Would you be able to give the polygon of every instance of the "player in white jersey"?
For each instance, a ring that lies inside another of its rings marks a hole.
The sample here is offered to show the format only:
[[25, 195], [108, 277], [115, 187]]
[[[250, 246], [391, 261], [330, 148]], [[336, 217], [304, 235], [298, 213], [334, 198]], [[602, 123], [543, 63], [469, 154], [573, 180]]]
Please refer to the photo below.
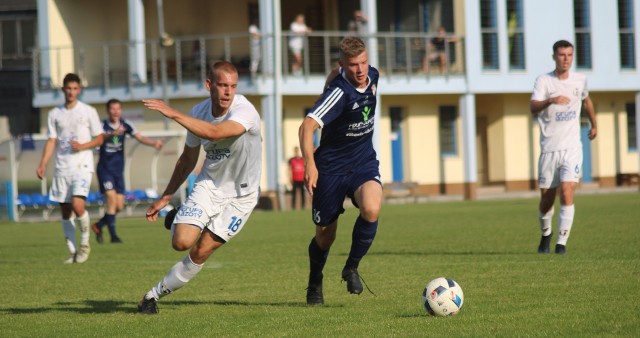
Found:
[[561, 193], [561, 205], [558, 220], [558, 237], [554, 252], [565, 255], [567, 241], [571, 230], [575, 212], [574, 203], [574, 194], [581, 175], [583, 157], [580, 136], [580, 116], [583, 109], [591, 124], [589, 139], [593, 140], [597, 135], [597, 125], [593, 105], [588, 95], [586, 76], [570, 71], [574, 55], [574, 47], [569, 41], [559, 40], [553, 46], [553, 57], [556, 67], [554, 71], [539, 76], [536, 80], [531, 98], [530, 107], [531, 113], [536, 115], [540, 128], [540, 137], [541, 153], [539, 159], [539, 175], [538, 182], [541, 193], [541, 199], [539, 205], [539, 219], [542, 235], [538, 249], [538, 253], [548, 253], [552, 234], [552, 222], [556, 192], [559, 185]]
[[171, 178], [162, 196], [148, 208], [146, 215], [149, 221], [157, 220], [159, 211], [167, 205], [172, 197], [196, 166], [201, 145], [206, 155], [202, 170], [197, 178], [192, 192], [176, 213], [169, 213], [175, 218], [171, 225], [173, 249], [180, 251], [190, 250], [189, 254], [173, 266], [160, 282], [145, 295], [138, 305], [139, 312], [149, 314], [158, 313], [156, 302], [162, 297], [182, 287], [198, 273], [210, 255], [242, 230], [258, 201], [261, 172], [262, 145], [260, 116], [253, 105], [243, 95], [235, 95], [239, 76], [236, 69], [230, 62], [220, 61], [210, 67], [205, 85], [211, 97], [195, 106], [190, 116], [180, 113], [158, 100], [143, 100], [145, 106], [159, 112], [186, 128], [188, 132], [183, 152], [177, 162]]
[[[78, 100], [78, 96], [81, 92], [80, 78], [75, 74], [67, 74], [63, 81], [64, 104], [49, 111], [48, 116], [48, 139], [44, 147], [41, 161], [37, 170], [37, 177], [43, 180], [47, 164], [51, 157], [55, 154], [55, 168], [53, 180], [49, 192], [51, 200], [59, 203], [61, 211], [63, 229], [70, 255], [63, 263], [83, 263], [88, 259], [90, 248], [89, 239], [90, 235], [89, 230], [90, 221], [88, 213], [85, 208], [85, 201], [89, 191], [94, 170], [92, 149], [101, 145], [103, 141], [102, 128], [97, 111], [92, 107]], [[75, 213], [75, 222], [80, 230], [80, 249], [77, 248], [73, 215]]]

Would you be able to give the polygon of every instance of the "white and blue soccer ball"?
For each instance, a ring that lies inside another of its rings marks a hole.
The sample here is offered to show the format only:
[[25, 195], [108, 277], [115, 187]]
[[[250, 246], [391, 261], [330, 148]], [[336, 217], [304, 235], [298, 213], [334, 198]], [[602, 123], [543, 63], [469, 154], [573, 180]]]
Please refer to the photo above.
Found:
[[428, 313], [433, 316], [451, 316], [457, 314], [462, 308], [464, 301], [464, 297], [462, 289], [454, 280], [446, 277], [439, 277], [429, 282], [422, 292], [423, 305]]

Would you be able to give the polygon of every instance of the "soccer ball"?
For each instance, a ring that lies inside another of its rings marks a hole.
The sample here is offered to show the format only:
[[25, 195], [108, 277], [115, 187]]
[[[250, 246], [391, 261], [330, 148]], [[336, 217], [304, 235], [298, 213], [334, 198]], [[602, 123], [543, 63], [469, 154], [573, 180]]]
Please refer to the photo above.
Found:
[[461, 287], [452, 279], [444, 277], [439, 277], [429, 282], [422, 292], [423, 305], [428, 313], [433, 316], [449, 316], [457, 314], [463, 306], [464, 296]]

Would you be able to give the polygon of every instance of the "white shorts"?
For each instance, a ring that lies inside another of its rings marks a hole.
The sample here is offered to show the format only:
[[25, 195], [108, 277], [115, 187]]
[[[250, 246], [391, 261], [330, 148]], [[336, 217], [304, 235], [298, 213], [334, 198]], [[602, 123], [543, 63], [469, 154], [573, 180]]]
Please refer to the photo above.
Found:
[[582, 166], [583, 156], [581, 148], [574, 148], [565, 150], [543, 153], [540, 156], [538, 165], [539, 177], [538, 182], [539, 188], [547, 189], [557, 187], [562, 182], [579, 182], [582, 175]]
[[[260, 193], [259, 191], [254, 192], [244, 196], [236, 197], [223, 197], [216, 194], [217, 190], [213, 188], [211, 182], [206, 180], [201, 180], [195, 184], [193, 190], [187, 199], [181, 206], [174, 220], [173, 224], [191, 224], [196, 226], [203, 230], [206, 228], [214, 234], [227, 242], [243, 229], [258, 201]], [[175, 227], [172, 225], [172, 234]]]
[[71, 203], [72, 196], [81, 196], [86, 198], [90, 190], [91, 182], [94, 173], [88, 172], [84, 172], [82, 173], [78, 173], [68, 176], [54, 176], [49, 192], [49, 200], [60, 203]]

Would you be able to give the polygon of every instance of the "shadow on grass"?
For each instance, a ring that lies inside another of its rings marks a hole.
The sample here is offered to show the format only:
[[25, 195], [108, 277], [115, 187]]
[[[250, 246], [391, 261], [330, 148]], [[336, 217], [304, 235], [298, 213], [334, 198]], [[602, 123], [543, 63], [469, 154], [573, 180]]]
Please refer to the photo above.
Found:
[[[537, 254], [536, 252], [510, 251], [505, 251], [501, 252], [497, 251], [473, 251], [457, 252], [435, 251], [374, 251], [368, 253], [367, 256], [391, 256], [395, 255], [400, 256], [487, 256], [510, 255], [516, 255]], [[348, 253], [336, 253], [335, 256], [348, 256]]]
[[[137, 303], [121, 301], [97, 300], [87, 300], [79, 302], [60, 302], [54, 303], [49, 306], [26, 308], [0, 308], [0, 313], [20, 315], [23, 314], [33, 314], [53, 312], [74, 312], [82, 314], [121, 313], [137, 313]], [[163, 301], [158, 303], [160, 308], [169, 307], [209, 305], [224, 306], [267, 306], [290, 307], [314, 307], [302, 302], [287, 301], [285, 302], [255, 302], [245, 301], [220, 300], [211, 302], [203, 301]], [[321, 305], [320, 308], [332, 308], [343, 307], [344, 305], [337, 304], [335, 305]]]

